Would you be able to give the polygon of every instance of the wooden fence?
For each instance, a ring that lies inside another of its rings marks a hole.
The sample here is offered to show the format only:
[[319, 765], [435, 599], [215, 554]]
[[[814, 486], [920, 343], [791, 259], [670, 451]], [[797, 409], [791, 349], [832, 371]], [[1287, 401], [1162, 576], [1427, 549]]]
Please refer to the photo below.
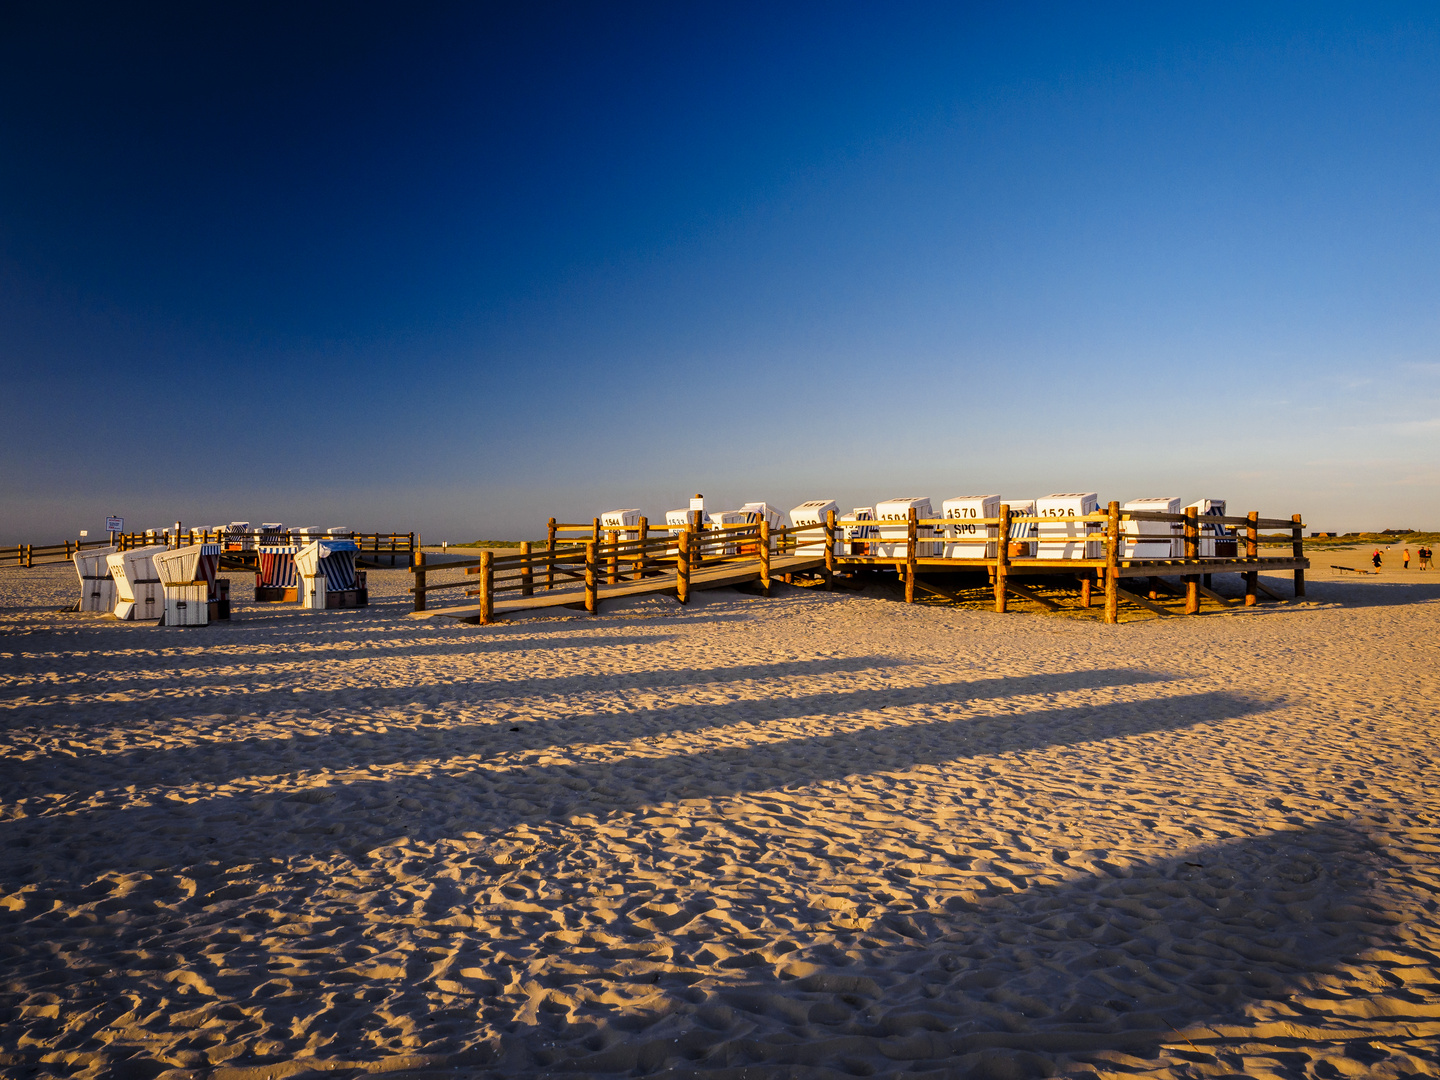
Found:
[[69, 562], [77, 551], [110, 546], [108, 540], [78, 540], [49, 545], [22, 544], [0, 548], [0, 565], [11, 565], [25, 567], [32, 567], [38, 563]]
[[[232, 533], [227, 530], [172, 530], [114, 534], [113, 544], [121, 551], [157, 544], [173, 548], [197, 544], [217, 544], [240, 551], [254, 551], [261, 541], [261, 532]], [[0, 548], [0, 566], [11, 565], [24, 567], [71, 560], [76, 551], [112, 546], [112, 538], [105, 539], [70, 541], [48, 545], [22, 544]], [[393, 565], [412, 566], [419, 538], [413, 533], [354, 533], [334, 539], [350, 539], [360, 547], [360, 559], [387, 560]]]
[[[560, 524], [551, 518], [543, 550], [526, 541], [516, 555], [498, 556], [483, 550], [478, 558], [448, 562], [433, 569], [462, 569], [481, 580], [428, 584], [423, 552], [413, 568], [415, 611], [425, 611], [428, 593], [460, 587], [479, 597], [480, 622], [492, 621], [497, 594], [534, 595], [535, 588], [554, 589], [557, 582], [583, 588], [586, 611], [598, 609], [598, 586], [674, 574], [678, 599], [688, 601], [691, 574], [698, 565], [754, 561], [761, 587], [769, 590], [772, 559], [811, 555], [828, 586], [840, 570], [890, 565], [904, 580], [906, 602], [915, 602], [917, 588], [949, 597], [947, 590], [920, 581], [920, 571], [985, 569], [993, 583], [995, 610], [1003, 614], [1013, 593], [1052, 608], [1058, 607], [1012, 579], [1024, 575], [1066, 575], [1079, 581], [1081, 606], [1089, 608], [1095, 584], [1104, 589], [1105, 622], [1116, 623], [1121, 598], [1168, 615], [1168, 611], [1121, 586], [1124, 577], [1183, 577], [1186, 614], [1199, 613], [1201, 594], [1228, 605], [1239, 603], [1210, 590], [1207, 578], [1215, 572], [1240, 572], [1245, 578], [1244, 606], [1254, 606], [1260, 592], [1276, 595], [1257, 581], [1260, 570], [1293, 572], [1295, 596], [1305, 596], [1303, 522], [1298, 513], [1289, 519], [1205, 515], [1191, 507], [1182, 514], [1122, 510], [1112, 501], [1105, 512], [1072, 516], [1010, 516], [1008, 504], [1000, 505], [997, 518], [964, 518], [966, 526], [984, 527], [981, 535], [949, 536], [955, 519], [919, 519], [913, 507], [905, 522], [840, 523], [832, 510], [824, 523], [771, 530], [767, 522], [725, 527], [689, 526], [652, 538], [645, 517], [633, 528], [602, 529], [598, 518], [587, 524]], [[1030, 525], [1075, 525], [1077, 535], [1025, 537], [1026, 543], [1103, 544], [1102, 559], [1018, 557], [1011, 552], [1012, 529]], [[1171, 543], [1172, 535], [1124, 531], [1124, 522], [1161, 522], [1179, 526], [1184, 555], [1170, 558], [1122, 558], [1122, 543]], [[1203, 526], [1243, 527], [1244, 554], [1202, 557], [1199, 553]], [[995, 542], [995, 556], [958, 558], [919, 555], [920, 544], [968, 543], [987, 544]], [[846, 525], [905, 530], [905, 537], [868, 538], [854, 545], [864, 550], [836, 551]], [[1259, 529], [1285, 529], [1293, 549], [1290, 557], [1260, 558]], [[904, 556], [869, 555], [870, 545], [904, 543]], [[588, 532], [585, 541], [561, 545], [560, 532]], [[938, 530], [938, 535], [921, 536], [921, 528]]]

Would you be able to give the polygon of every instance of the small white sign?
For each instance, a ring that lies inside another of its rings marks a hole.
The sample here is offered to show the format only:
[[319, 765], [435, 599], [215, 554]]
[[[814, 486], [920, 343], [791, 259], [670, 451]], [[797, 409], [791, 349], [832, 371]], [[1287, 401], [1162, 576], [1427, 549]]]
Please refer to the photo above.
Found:
[[124, 519], [120, 517], [110, 517], [106, 519], [106, 527], [108, 532], [116, 533], [123, 532]]
[[88, 530], [81, 530], [78, 535], [83, 538], [88, 536]]
[[697, 498], [692, 498], [689, 502], [689, 509], [693, 511], [705, 511], [705, 506], [703, 497], [699, 497]]

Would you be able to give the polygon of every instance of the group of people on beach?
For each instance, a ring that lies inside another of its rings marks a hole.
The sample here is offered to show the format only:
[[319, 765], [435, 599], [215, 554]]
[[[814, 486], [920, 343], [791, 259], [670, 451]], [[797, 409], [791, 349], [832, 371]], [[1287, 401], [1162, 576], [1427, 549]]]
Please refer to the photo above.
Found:
[[[1416, 555], [1419, 561], [1418, 569], [1425, 570], [1431, 569], [1432, 551], [1428, 547], [1422, 546], [1417, 549]], [[1372, 565], [1378, 570], [1382, 565], [1382, 551], [1377, 547], [1372, 554]], [[1408, 569], [1411, 559], [1411, 550], [1407, 547], [1402, 550], [1403, 569]]]

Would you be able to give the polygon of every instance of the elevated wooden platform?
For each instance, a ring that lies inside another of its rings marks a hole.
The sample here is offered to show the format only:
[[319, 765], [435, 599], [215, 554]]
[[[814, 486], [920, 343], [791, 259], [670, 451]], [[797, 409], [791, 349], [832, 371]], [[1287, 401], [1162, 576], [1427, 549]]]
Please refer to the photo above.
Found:
[[[1289, 557], [1120, 560], [1117, 565], [1117, 578], [1225, 573], [1276, 572], [1309, 568], [1309, 559]], [[1070, 575], [1104, 569], [1108, 564], [1102, 559], [1061, 559], [1017, 558], [1007, 564], [1008, 575]], [[992, 571], [995, 566], [995, 559], [917, 558], [913, 561], [919, 572], [958, 571]], [[837, 556], [836, 565], [843, 568], [871, 566], [903, 569], [909, 564], [906, 559], [857, 556]]]
[[[748, 559], [743, 561], [702, 564], [690, 573], [690, 590], [700, 590], [723, 588], [760, 580], [761, 572], [757, 561]], [[497, 617], [518, 612], [557, 607], [574, 607], [584, 611], [585, 595], [583, 588], [572, 588], [549, 591], [538, 588], [534, 596], [521, 596], [495, 601], [494, 612]], [[643, 595], [676, 595], [678, 586], [673, 573], [638, 581], [597, 586], [598, 603]], [[771, 558], [771, 578], [787, 574], [815, 572], [824, 568], [824, 555], [810, 556], [776, 555]], [[407, 616], [413, 618], [441, 617], [469, 623], [478, 623], [481, 619], [479, 602], [463, 605], [413, 612]], [[444, 564], [427, 563], [427, 569], [444, 568]]]
[[[603, 531], [599, 517], [587, 525], [561, 525], [551, 518], [543, 552], [524, 541], [517, 555], [498, 556], [485, 549], [476, 557], [415, 564], [415, 617], [446, 617], [484, 624], [509, 613], [568, 605], [595, 613], [605, 600], [650, 594], [673, 595], [685, 603], [691, 589], [710, 589], [802, 573], [817, 574], [832, 588], [836, 576], [872, 569], [894, 569], [903, 583], [907, 602], [915, 602], [917, 589], [955, 598], [934, 577], [985, 571], [994, 592], [996, 613], [1005, 613], [1011, 593], [1056, 610], [1058, 606], [1018, 579], [1068, 578], [1078, 585], [1081, 607], [1089, 608], [1095, 587], [1103, 588], [1106, 623], [1117, 623], [1120, 598], [1169, 615], [1151, 600], [1165, 577], [1181, 578], [1186, 614], [1199, 614], [1202, 595], [1229, 605], [1231, 601], [1210, 589], [1212, 574], [1237, 573], [1245, 580], [1245, 607], [1256, 605], [1260, 592], [1279, 598], [1258, 580], [1261, 573], [1294, 573], [1294, 595], [1304, 596], [1303, 518], [1270, 519], [1253, 512], [1241, 517], [1199, 513], [1199, 503], [1180, 513], [1122, 510], [1116, 500], [1104, 511], [1045, 516], [1015, 515], [1001, 502], [995, 517], [921, 520], [912, 506], [906, 519], [841, 523], [831, 508], [823, 518], [781, 529], [766, 517], [735, 526], [692, 521], [653, 537], [643, 516]], [[463, 579], [432, 582], [426, 576], [441, 569], [461, 569], [479, 577], [476, 603], [429, 610], [428, 595], [468, 585]], [[1260, 556], [1261, 528], [1289, 532], [1290, 555]], [[988, 557], [944, 558], [929, 554], [936, 544], [954, 543], [959, 536], [967, 551], [990, 549]], [[1124, 559], [1123, 550], [1150, 543], [1183, 557]], [[1105, 557], [1076, 559], [1036, 557], [1047, 543]], [[1120, 587], [1121, 580], [1153, 578], [1150, 600]], [[560, 531], [588, 533], [586, 541], [559, 544]], [[1223, 535], [1232, 554], [1203, 556]]]

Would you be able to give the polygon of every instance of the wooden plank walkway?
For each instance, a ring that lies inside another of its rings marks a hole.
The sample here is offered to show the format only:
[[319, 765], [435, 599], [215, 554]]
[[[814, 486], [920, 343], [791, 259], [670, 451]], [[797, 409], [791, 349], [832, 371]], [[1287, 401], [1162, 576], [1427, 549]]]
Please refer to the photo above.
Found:
[[[760, 580], [760, 568], [757, 560], [747, 560], [698, 566], [691, 575], [689, 588], [693, 591], [721, 588]], [[521, 596], [495, 601], [494, 610], [497, 617], [530, 610], [570, 606], [584, 608], [584, 589], [567, 588], [550, 591], [538, 590], [534, 596]], [[641, 581], [599, 586], [597, 591], [600, 606], [606, 601], [643, 595], [674, 595], [677, 589], [674, 574], [666, 574]], [[775, 555], [771, 558], [771, 578], [775, 579], [787, 574], [817, 571], [824, 568], [824, 555], [809, 556]], [[409, 613], [407, 617], [419, 619], [439, 617], [474, 623], [480, 620], [479, 600], [463, 605]], [[433, 568], [427, 561], [427, 570]]]

